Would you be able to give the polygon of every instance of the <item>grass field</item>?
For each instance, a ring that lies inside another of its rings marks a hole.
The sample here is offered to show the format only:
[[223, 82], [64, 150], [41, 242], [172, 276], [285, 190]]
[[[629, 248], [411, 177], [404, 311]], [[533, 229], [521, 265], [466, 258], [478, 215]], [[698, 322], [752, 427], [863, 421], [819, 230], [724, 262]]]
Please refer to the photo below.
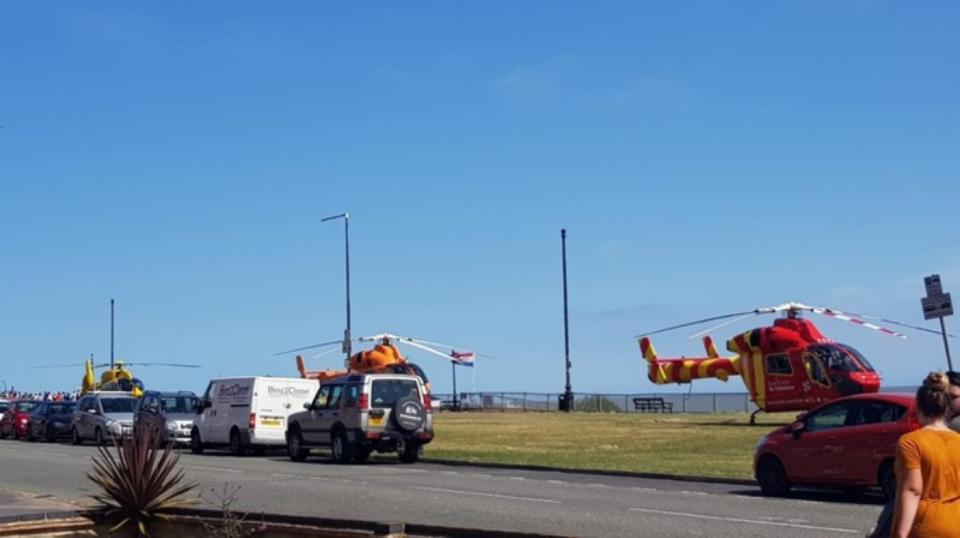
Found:
[[698, 414], [584, 413], [551, 413], [445, 412], [435, 414], [435, 439], [425, 450], [423, 457], [477, 463], [492, 463], [545, 466], [575, 469], [611, 470], [729, 478], [752, 478], [752, 456], [757, 441], [768, 432], [791, 421], [795, 414], [759, 415], [757, 425], [749, 426], [749, 413]]

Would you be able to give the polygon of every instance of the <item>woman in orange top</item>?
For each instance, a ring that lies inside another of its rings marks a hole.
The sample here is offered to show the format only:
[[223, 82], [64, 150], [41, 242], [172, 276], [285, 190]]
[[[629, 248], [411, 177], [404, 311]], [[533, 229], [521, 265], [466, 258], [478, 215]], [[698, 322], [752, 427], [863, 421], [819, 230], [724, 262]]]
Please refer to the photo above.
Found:
[[943, 373], [936, 372], [929, 375], [917, 393], [917, 416], [924, 427], [899, 438], [896, 456], [896, 471], [898, 483], [893, 538], [955, 538], [960, 535], [960, 434], [948, 429], [946, 417], [951, 404], [948, 379]]

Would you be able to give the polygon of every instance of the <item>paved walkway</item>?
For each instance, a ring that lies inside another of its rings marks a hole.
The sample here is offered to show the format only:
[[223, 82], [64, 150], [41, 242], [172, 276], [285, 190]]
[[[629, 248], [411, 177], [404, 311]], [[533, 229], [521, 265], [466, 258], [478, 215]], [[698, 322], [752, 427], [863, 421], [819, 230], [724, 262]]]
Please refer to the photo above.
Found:
[[57, 518], [72, 514], [78, 510], [78, 506], [44, 497], [17, 492], [0, 490], [0, 523], [15, 521], [23, 519], [53, 518]]

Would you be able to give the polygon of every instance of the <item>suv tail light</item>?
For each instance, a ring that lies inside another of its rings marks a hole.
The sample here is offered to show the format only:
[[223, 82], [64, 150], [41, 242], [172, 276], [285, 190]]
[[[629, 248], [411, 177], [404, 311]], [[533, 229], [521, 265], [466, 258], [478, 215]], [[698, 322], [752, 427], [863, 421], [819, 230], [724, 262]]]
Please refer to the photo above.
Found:
[[363, 411], [369, 409], [369, 398], [366, 393], [362, 393], [359, 397], [358, 402], [358, 406], [359, 410]]
[[250, 413], [248, 421], [248, 427], [250, 430], [254, 430], [256, 425], [256, 414], [254, 413]]
[[429, 394], [425, 392], [421, 392], [422, 403], [426, 413], [432, 413], [432, 398]]

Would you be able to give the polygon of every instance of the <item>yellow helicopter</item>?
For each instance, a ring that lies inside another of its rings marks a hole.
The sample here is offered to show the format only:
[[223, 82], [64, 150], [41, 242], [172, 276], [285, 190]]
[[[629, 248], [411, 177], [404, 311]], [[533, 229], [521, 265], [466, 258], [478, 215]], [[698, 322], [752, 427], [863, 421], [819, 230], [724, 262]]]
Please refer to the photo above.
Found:
[[[95, 364], [92, 356], [83, 362], [84, 372], [81, 382], [81, 395], [96, 391], [104, 391], [127, 392], [138, 398], [142, 396], [145, 389], [142, 381], [133, 374], [129, 367], [134, 365], [140, 367], [160, 366], [186, 368], [200, 368], [198, 365], [174, 363], [130, 362], [119, 360], [112, 363]], [[38, 369], [71, 367], [78, 367], [78, 363], [72, 364], [39, 366]], [[96, 370], [101, 368], [106, 368], [97, 379]]]

